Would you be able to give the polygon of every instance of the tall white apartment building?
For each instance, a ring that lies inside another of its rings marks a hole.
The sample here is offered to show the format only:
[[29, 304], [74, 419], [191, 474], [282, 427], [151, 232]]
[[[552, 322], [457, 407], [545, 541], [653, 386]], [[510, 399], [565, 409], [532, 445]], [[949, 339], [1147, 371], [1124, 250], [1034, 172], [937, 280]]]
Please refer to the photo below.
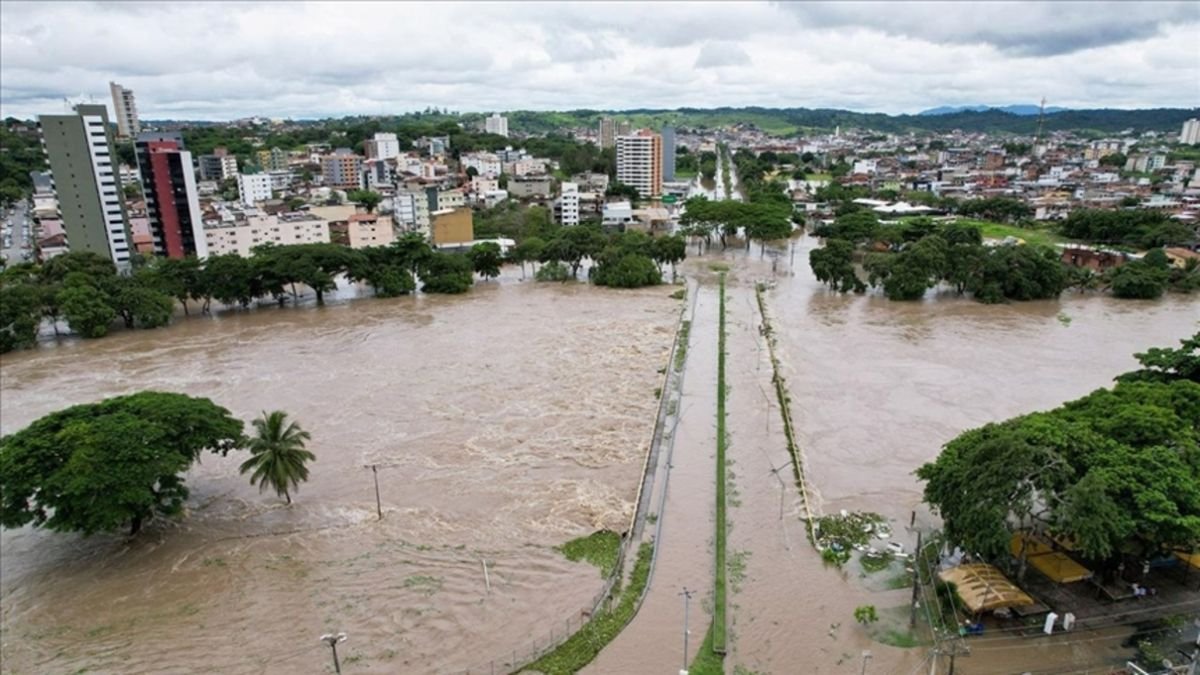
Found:
[[110, 82], [110, 91], [113, 101], [114, 113], [118, 127], [118, 137], [125, 139], [132, 138], [140, 133], [140, 124], [134, 95], [133, 91], [125, 88], [114, 82]]
[[115, 150], [105, 106], [80, 104], [69, 114], [43, 115], [39, 117], [42, 143], [48, 162], [62, 222], [71, 251], [90, 251], [108, 258], [119, 266], [128, 265], [131, 256], [132, 238], [121, 194], [122, 188], [119, 172], [115, 166]]
[[561, 194], [555, 205], [555, 210], [558, 214], [560, 224], [565, 226], [572, 225], [578, 225], [580, 221], [580, 197], [577, 183], [565, 182], [561, 186]]
[[1200, 143], [1200, 119], [1196, 118], [1192, 118], [1184, 122], [1180, 136], [1179, 142], [1183, 144], [1195, 144]]
[[253, 207], [256, 202], [270, 199], [272, 195], [272, 180], [270, 175], [265, 173], [258, 174], [238, 174], [238, 181], [239, 196], [242, 204], [248, 207]]
[[662, 192], [662, 143], [661, 136], [648, 130], [641, 130], [636, 133], [616, 136], [617, 181], [636, 189], [641, 197], [646, 198], [659, 197]]
[[498, 113], [495, 113], [485, 119], [485, 129], [486, 133], [499, 135], [506, 137], [509, 135], [508, 130], [508, 119]]
[[395, 133], [375, 133], [373, 139], [365, 140], [366, 155], [368, 159], [391, 159], [397, 157], [400, 153], [400, 143]]
[[503, 169], [501, 160], [495, 153], [476, 152], [475, 153], [463, 154], [460, 159], [463, 169], [474, 168], [479, 176], [490, 177], [494, 178], [499, 176]]

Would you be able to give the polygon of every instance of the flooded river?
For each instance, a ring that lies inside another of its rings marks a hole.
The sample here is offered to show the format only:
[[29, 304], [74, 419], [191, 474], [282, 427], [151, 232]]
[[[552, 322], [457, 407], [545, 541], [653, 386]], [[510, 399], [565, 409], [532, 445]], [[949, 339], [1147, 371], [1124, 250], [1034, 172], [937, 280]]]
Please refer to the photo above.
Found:
[[[207, 456], [186, 478], [192, 494], [185, 519], [151, 524], [133, 541], [119, 535], [86, 537], [24, 529], [4, 532], [0, 548], [3, 616], [0, 662], [5, 673], [260, 673], [323, 672], [332, 662], [318, 635], [345, 630], [350, 640], [340, 648], [345, 672], [449, 672], [482, 667], [551, 630], [587, 604], [603, 583], [594, 567], [566, 561], [552, 546], [603, 527], [623, 530], [628, 522], [657, 403], [655, 396], [680, 307], [665, 288], [617, 292], [582, 286], [518, 284], [511, 277], [504, 283], [480, 284], [466, 296], [358, 300], [319, 308], [265, 309], [182, 320], [165, 330], [119, 332], [98, 341], [69, 341], [4, 356], [0, 369], [3, 433], [16, 431], [43, 414], [74, 404], [146, 388], [207, 396], [247, 421], [263, 410], [284, 409], [310, 431], [317, 460], [290, 508], [235, 473], [242, 456]], [[385, 519], [376, 520], [371, 464], [378, 465]], [[481, 560], [489, 565], [491, 592], [487, 591]]]

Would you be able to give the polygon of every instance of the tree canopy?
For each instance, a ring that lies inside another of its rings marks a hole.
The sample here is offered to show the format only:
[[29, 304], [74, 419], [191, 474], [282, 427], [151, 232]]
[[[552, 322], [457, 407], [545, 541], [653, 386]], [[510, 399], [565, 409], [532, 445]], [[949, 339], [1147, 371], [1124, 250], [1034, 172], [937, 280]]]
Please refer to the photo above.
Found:
[[[1138, 356], [1153, 369], [1121, 377], [1113, 389], [1101, 389], [1052, 411], [1030, 414], [968, 431], [946, 444], [937, 460], [918, 468], [917, 475], [926, 482], [925, 499], [943, 518], [948, 539], [984, 556], [1003, 559], [1013, 532], [1028, 529], [1046, 530], [1076, 540], [1084, 556], [1098, 563], [1112, 562], [1124, 553], [1144, 556], [1175, 547], [1190, 547], [1200, 541], [1200, 384], [1188, 378], [1187, 362], [1168, 350], [1155, 350]], [[1200, 334], [1183, 343], [1194, 353]]]
[[243, 425], [225, 409], [208, 400], [174, 393], [148, 391], [70, 407], [41, 418], [22, 431], [0, 438], [0, 525], [11, 528], [30, 524], [58, 531], [77, 531], [89, 534], [130, 526], [134, 533], [153, 515], [173, 515], [179, 513], [188, 494], [182, 474], [207, 450], [223, 455], [243, 444]]

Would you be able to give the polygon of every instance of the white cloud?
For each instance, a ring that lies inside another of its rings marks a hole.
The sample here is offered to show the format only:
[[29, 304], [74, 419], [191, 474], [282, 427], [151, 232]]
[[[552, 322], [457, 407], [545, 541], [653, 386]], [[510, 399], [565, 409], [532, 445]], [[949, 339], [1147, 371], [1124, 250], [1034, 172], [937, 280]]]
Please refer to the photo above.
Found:
[[135, 90], [143, 117], [226, 119], [250, 115], [307, 117], [395, 113], [433, 106], [469, 110], [747, 106], [834, 107], [906, 113], [941, 104], [1048, 102], [1066, 107], [1130, 107], [1193, 106], [1200, 81], [1200, 5], [1184, 3], [913, 3], [874, 5], [859, 3], [373, 3], [137, 3], [97, 4], [0, 2], [0, 115], [25, 117], [62, 110], [62, 97], [88, 94], [107, 101], [107, 81], [115, 80]]

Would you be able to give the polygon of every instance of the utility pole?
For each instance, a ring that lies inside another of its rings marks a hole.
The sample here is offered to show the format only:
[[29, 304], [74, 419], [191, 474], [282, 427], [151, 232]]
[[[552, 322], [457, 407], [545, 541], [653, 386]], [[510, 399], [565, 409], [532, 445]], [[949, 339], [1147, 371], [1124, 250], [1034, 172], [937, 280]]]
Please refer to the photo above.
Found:
[[689, 619], [689, 606], [692, 593], [685, 586], [680, 594], [684, 599], [684, 613], [683, 636], [683, 655], [682, 660], [683, 664], [679, 675], [687, 675], [688, 643], [689, 631], [688, 627]]
[[913, 591], [910, 609], [910, 629], [915, 627], [917, 611], [919, 589], [920, 583], [920, 573], [919, 564], [922, 552], [922, 533], [918, 530], [918, 536], [917, 545], [913, 559]]
[[866, 673], [868, 663], [872, 657], [871, 651], [867, 650], [863, 650], [862, 653], [863, 662], [862, 663], [861, 675], [865, 675]]
[[328, 634], [322, 635], [320, 639], [325, 642], [331, 647], [333, 660], [335, 668], [335, 672], [340, 675], [340, 665], [337, 653], [336, 644], [343, 642], [347, 639], [346, 633], [338, 633], [336, 634]]
[[377, 465], [372, 464], [371, 467], [373, 473], [375, 492], [377, 503], [377, 509], [378, 519], [382, 521], [382, 513], [381, 502], [377, 470]]

